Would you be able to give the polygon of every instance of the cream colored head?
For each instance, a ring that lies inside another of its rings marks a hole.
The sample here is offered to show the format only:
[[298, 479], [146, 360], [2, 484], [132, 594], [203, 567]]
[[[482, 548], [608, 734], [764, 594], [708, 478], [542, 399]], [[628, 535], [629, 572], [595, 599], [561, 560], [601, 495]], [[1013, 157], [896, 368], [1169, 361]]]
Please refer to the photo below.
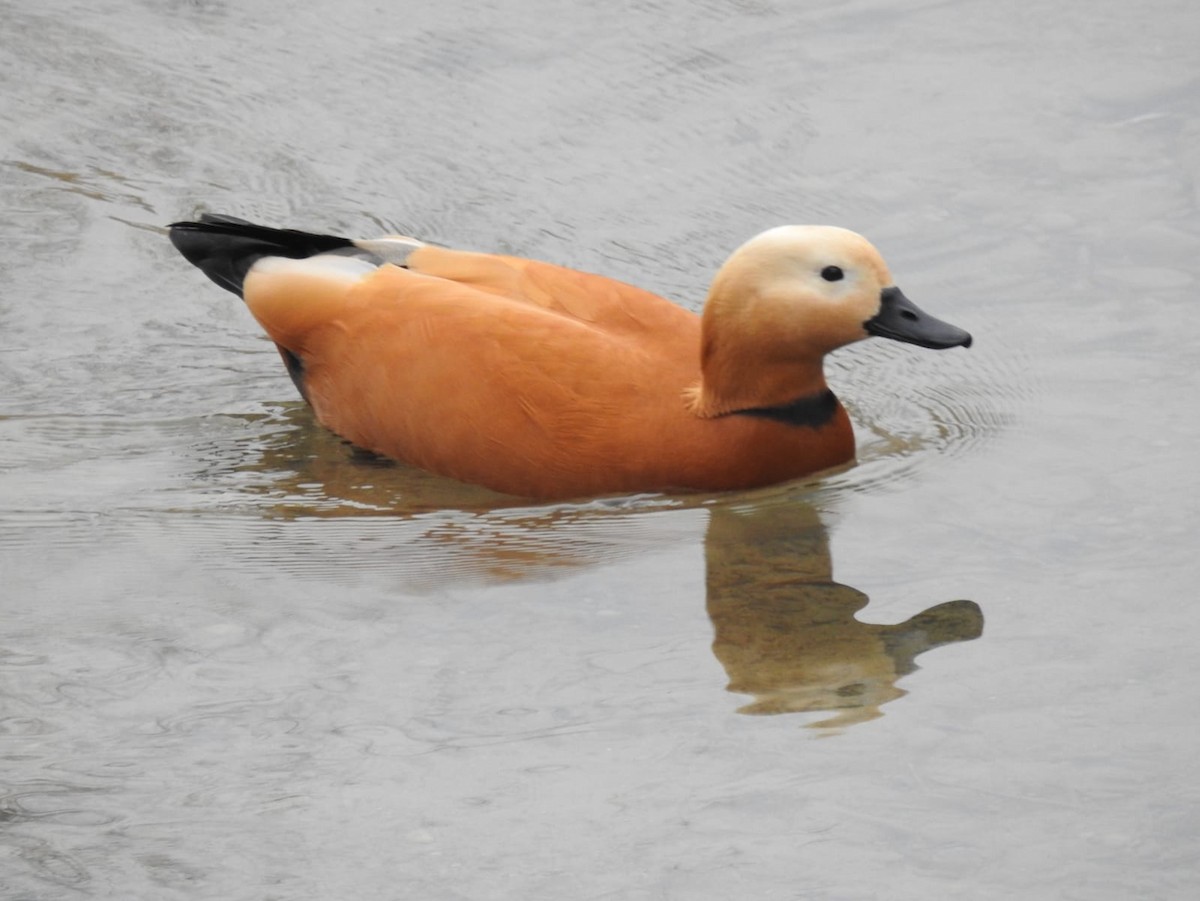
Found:
[[832, 350], [873, 335], [932, 348], [971, 346], [970, 334], [924, 313], [900, 292], [880, 254], [864, 237], [845, 229], [827, 226], [782, 226], [760, 234], [736, 250], [715, 276], [703, 314], [701, 360], [702, 384], [688, 394], [693, 411], [702, 416], [714, 416], [738, 410], [783, 404], [824, 391], [823, 357]]
[[868, 336], [863, 325], [880, 311], [882, 289], [894, 284], [889, 269], [873, 245], [855, 232], [832, 226], [782, 226], [762, 233], [738, 248], [721, 268], [712, 283], [705, 318], [719, 318], [732, 328], [753, 333], [759, 354], [791, 356], [821, 354]]
[[868, 336], [863, 325], [880, 311], [882, 289], [891, 285], [891, 275], [875, 248], [858, 234], [841, 228], [821, 226], [782, 226], [760, 234], [735, 250], [714, 278], [703, 313], [701, 354], [702, 382], [688, 393], [689, 406], [697, 415], [711, 417], [742, 409], [782, 404], [824, 390], [823, 359], [828, 351]]

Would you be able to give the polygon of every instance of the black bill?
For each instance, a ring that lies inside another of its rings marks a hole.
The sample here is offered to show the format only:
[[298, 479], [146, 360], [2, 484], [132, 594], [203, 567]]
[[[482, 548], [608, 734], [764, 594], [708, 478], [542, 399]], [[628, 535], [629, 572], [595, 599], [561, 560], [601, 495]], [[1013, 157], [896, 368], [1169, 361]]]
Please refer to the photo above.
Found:
[[881, 307], [876, 315], [864, 323], [864, 328], [869, 334], [933, 349], [944, 349], [958, 346], [970, 347], [973, 339], [968, 332], [931, 316], [912, 303], [898, 287], [888, 287], [881, 292]]

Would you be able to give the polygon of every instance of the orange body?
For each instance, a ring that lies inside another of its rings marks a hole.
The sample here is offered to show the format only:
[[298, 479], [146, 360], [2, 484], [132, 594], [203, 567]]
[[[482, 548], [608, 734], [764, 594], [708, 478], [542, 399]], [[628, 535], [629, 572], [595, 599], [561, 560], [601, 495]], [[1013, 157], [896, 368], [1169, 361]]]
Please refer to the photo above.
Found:
[[[354, 276], [289, 260], [261, 260], [246, 275], [244, 295], [249, 308], [273, 340], [301, 359], [308, 399], [321, 423], [358, 446], [449, 476], [511, 494], [543, 498], [668, 489], [739, 489], [779, 482], [847, 462], [855, 455], [852, 425], [839, 403], [828, 420], [813, 428], [740, 413], [703, 412], [685, 398], [702, 383], [702, 356], [712, 350], [702, 338], [702, 318], [648, 292], [598, 276], [527, 260], [421, 246], [407, 257], [407, 269], [388, 264]], [[763, 403], [784, 403], [807, 391], [824, 390], [820, 349], [811, 360], [761, 361], [761, 369], [808, 380], [789, 385], [790, 396], [763, 397]]]

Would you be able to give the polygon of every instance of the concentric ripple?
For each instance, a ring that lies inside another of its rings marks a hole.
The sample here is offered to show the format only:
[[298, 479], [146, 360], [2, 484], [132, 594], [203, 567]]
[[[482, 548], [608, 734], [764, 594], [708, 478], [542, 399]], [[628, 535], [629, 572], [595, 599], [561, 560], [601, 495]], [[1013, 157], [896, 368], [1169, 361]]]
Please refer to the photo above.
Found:
[[918, 477], [926, 468], [973, 452], [1016, 420], [1021, 402], [1033, 391], [1022, 358], [1007, 348], [975, 347], [968, 351], [933, 355], [905, 346], [879, 342], [855, 347], [831, 360], [830, 379], [854, 421], [858, 443], [858, 465], [827, 478], [825, 487], [871, 492], [904, 485]]

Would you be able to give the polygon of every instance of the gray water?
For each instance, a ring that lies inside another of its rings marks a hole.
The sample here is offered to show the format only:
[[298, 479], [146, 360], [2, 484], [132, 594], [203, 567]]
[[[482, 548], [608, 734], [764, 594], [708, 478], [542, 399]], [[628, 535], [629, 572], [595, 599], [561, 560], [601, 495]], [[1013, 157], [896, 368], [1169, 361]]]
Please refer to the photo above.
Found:
[[[1200, 8], [1189, 2], [683, 2], [241, 3], [0, 1], [0, 896], [6, 901], [78, 899], [1193, 899], [1200, 884], [1197, 555], [1200, 220]], [[175, 255], [161, 226], [204, 210], [351, 235], [398, 231], [461, 247], [519, 253], [633, 281], [695, 309], [717, 264], [750, 234], [783, 222], [839, 223], [873, 239], [910, 298], [977, 335], [974, 349], [940, 354], [874, 341], [837, 353], [829, 376], [857, 420], [860, 465], [822, 479], [734, 496], [616, 498], [532, 506], [361, 457], [315, 425], [247, 311]]]

